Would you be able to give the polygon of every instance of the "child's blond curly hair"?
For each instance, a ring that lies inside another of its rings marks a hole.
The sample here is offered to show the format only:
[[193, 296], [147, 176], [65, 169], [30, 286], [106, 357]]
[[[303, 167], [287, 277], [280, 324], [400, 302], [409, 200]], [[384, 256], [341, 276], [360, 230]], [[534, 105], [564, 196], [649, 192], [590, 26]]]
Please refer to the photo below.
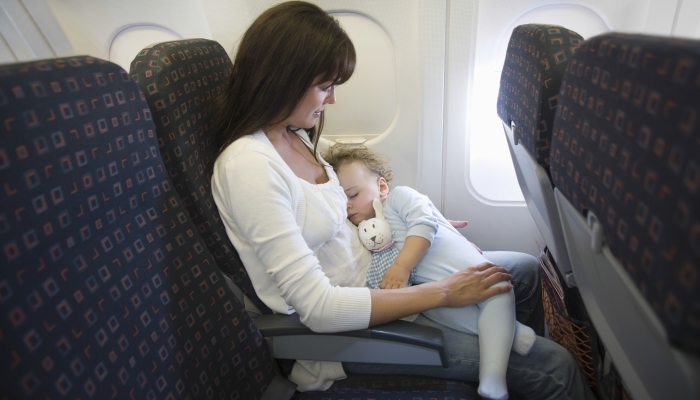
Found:
[[332, 146], [322, 155], [323, 159], [331, 165], [336, 173], [341, 166], [356, 161], [361, 161], [369, 171], [376, 175], [385, 179], [388, 184], [393, 180], [393, 172], [388, 166], [388, 156], [374, 151], [364, 146], [348, 145], [337, 143]]

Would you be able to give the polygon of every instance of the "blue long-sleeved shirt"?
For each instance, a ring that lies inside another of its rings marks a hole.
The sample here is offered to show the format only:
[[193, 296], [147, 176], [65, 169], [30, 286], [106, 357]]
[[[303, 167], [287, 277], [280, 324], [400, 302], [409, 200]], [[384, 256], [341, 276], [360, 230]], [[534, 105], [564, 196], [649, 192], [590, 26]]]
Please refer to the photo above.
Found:
[[441, 280], [446, 276], [464, 268], [487, 261], [444, 217], [436, 208], [427, 196], [421, 194], [410, 187], [398, 186], [391, 190], [383, 204], [383, 215], [394, 232], [393, 239], [397, 248], [402, 250], [407, 236], [416, 236], [423, 237], [432, 244], [416, 267], [416, 283], [421, 283]]

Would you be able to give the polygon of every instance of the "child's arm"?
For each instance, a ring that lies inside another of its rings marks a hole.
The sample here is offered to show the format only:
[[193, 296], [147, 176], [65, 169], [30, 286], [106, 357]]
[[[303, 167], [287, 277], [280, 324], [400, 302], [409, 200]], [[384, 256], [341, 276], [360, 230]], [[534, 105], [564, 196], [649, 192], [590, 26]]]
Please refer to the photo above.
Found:
[[431, 245], [438, 228], [438, 222], [432, 211], [430, 200], [425, 196], [408, 187], [396, 187], [386, 202], [390, 202], [390, 207], [396, 211], [407, 228], [407, 236], [403, 247], [393, 265], [386, 271], [380, 288], [400, 288], [406, 286], [411, 272], [416, 266]]
[[421, 236], [408, 236], [402, 249], [399, 253], [393, 265], [388, 268], [383, 277], [380, 287], [382, 289], [392, 289], [406, 287], [410, 274], [430, 246], [431, 242]]

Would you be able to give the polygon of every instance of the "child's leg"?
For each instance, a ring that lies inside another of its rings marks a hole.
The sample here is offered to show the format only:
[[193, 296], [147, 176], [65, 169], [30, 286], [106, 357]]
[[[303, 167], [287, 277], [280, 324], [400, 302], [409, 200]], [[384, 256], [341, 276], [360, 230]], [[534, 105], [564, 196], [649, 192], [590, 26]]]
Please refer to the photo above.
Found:
[[522, 324], [516, 320], [515, 325], [514, 338], [512, 348], [512, 350], [521, 355], [527, 355], [532, 348], [535, 342], [536, 338], [536, 334], [533, 329], [526, 325]]
[[[477, 305], [473, 305], [457, 308], [452, 308], [444, 307], [430, 310], [422, 313], [426, 317], [440, 324], [462, 332], [478, 335], [478, 323], [480, 311]], [[512, 350], [521, 355], [527, 355], [535, 342], [535, 333], [531, 328], [516, 321], [515, 322], [515, 329]]]
[[422, 313], [426, 317], [440, 324], [459, 331], [476, 335], [478, 335], [478, 327], [479, 309], [477, 305], [468, 306], [456, 308], [442, 307], [426, 311]]
[[[508, 399], [508, 393], [506, 382], [506, 373], [509, 356], [513, 341], [515, 326], [515, 317], [514, 296], [511, 290], [510, 292], [494, 296], [478, 304], [480, 311], [478, 322], [478, 329], [480, 350], [479, 383], [478, 393], [483, 397], [490, 399]], [[498, 286], [508, 284], [505, 282], [499, 282]]]

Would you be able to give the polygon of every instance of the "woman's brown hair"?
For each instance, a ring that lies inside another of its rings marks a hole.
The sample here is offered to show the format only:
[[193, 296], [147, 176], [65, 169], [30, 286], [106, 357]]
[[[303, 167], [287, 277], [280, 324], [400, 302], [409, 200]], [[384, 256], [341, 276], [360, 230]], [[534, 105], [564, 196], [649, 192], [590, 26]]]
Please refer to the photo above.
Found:
[[[316, 5], [300, 1], [290, 1], [275, 6], [262, 13], [247, 30], [242, 38], [234, 60], [232, 74], [227, 87], [215, 104], [216, 122], [214, 129], [218, 155], [235, 140], [245, 135], [251, 134], [264, 127], [280, 123], [290, 116], [303, 99], [307, 91], [314, 83], [327, 82], [338, 85], [347, 81], [354, 71], [356, 56], [353, 44], [335, 19]], [[324, 121], [324, 112], [322, 112], [317, 126], [307, 130], [314, 146], [314, 157]]]

